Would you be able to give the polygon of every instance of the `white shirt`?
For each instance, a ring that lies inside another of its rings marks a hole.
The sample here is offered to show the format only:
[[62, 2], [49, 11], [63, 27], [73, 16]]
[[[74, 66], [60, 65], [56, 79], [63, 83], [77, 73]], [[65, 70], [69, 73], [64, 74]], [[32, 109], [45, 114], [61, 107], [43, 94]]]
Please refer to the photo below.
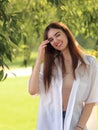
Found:
[[[79, 60], [78, 65], [75, 71], [76, 79], [73, 84], [69, 99], [67, 108], [66, 113], [64, 124], [64, 130], [75, 130], [76, 127], [83, 108], [83, 102], [88, 103], [98, 103], [98, 64], [95, 59], [94, 57], [85, 55], [84, 58], [84, 60], [86, 64], [86, 69], [85, 67]], [[40, 97], [39, 112], [38, 117], [37, 130], [63, 130], [62, 121], [62, 81], [62, 74], [61, 67], [57, 65], [57, 69], [58, 70], [54, 71], [54, 76], [52, 79], [50, 88], [48, 92], [49, 93], [45, 93], [43, 79], [43, 65], [42, 65], [39, 77], [40, 85]], [[86, 127], [83, 129], [86, 130]]]

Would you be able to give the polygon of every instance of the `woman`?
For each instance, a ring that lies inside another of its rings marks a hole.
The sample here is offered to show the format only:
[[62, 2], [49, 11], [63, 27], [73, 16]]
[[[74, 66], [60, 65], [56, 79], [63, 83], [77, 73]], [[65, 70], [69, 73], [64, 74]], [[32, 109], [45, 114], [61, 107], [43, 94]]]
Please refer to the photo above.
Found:
[[29, 92], [31, 95], [40, 94], [40, 100], [39, 113], [37, 126], [37, 130], [86, 130], [86, 126], [87, 120], [88, 120], [94, 105], [98, 102], [98, 65], [95, 59], [91, 56], [86, 55], [81, 49], [70, 31], [63, 23], [55, 22], [54, 23], [50, 23], [46, 28], [44, 34], [44, 40], [39, 47], [37, 60], [36, 61], [33, 71], [30, 78], [29, 85]]

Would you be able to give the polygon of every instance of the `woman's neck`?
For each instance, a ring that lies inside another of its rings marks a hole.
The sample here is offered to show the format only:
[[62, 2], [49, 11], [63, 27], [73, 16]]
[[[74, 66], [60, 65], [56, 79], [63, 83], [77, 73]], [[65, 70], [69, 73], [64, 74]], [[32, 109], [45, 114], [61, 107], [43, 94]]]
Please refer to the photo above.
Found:
[[72, 58], [70, 53], [69, 48], [66, 48], [66, 49], [62, 51], [62, 54], [64, 58], [64, 61], [67, 63], [72, 63]]
[[73, 74], [73, 70], [72, 59], [69, 49], [65, 49], [67, 50], [62, 51], [62, 54], [64, 58], [65, 70], [66, 70], [65, 74]]

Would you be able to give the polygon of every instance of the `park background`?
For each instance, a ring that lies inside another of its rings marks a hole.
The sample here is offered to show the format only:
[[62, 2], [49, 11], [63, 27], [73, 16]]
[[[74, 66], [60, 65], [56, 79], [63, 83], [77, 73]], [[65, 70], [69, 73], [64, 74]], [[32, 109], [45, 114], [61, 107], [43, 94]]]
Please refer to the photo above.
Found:
[[[86, 52], [94, 56], [98, 59], [98, 0], [0, 0], [0, 130], [35, 130], [37, 117], [39, 96], [35, 97], [29, 96], [28, 89], [28, 81], [37, 56], [37, 49], [43, 38], [43, 33], [45, 28], [48, 23], [55, 21], [59, 21], [65, 23], [73, 33], [80, 45], [84, 48]], [[98, 108], [96, 108], [97, 124], [98, 126]]]

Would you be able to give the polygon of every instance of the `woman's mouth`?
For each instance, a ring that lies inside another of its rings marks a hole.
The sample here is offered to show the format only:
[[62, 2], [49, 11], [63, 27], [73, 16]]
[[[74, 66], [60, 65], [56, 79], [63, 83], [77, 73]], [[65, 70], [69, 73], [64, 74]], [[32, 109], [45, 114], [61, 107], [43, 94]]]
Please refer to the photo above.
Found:
[[55, 46], [57, 47], [61, 47], [62, 45], [62, 43], [59, 43]]

